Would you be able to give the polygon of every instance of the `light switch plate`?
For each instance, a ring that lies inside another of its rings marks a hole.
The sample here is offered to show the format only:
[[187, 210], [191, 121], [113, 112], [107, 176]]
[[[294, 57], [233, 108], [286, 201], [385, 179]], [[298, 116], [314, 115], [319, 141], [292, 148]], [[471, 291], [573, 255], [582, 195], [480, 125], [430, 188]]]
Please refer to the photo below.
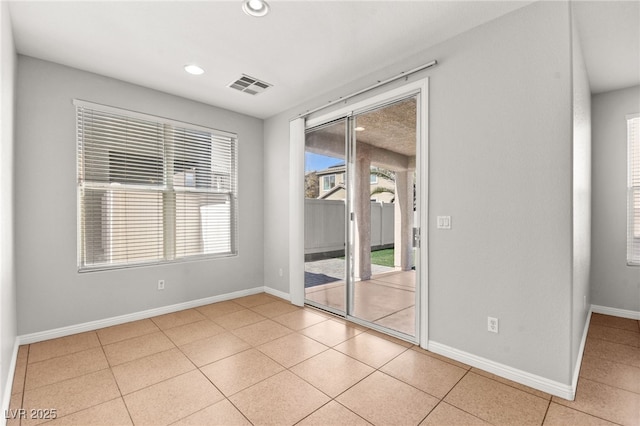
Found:
[[437, 229], [451, 229], [451, 216], [437, 216]]

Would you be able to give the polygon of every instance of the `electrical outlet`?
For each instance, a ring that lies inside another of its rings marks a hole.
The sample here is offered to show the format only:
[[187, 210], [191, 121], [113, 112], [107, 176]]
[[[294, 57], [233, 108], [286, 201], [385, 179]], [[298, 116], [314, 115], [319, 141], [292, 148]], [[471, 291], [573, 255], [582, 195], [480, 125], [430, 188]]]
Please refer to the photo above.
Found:
[[489, 317], [488, 318], [487, 328], [489, 332], [498, 333], [499, 329], [498, 324], [498, 320], [497, 318]]
[[279, 276], [282, 277], [283, 275], [283, 269], [281, 268], [279, 268]]
[[158, 280], [158, 284], [157, 289], [160, 290], [164, 290], [165, 288], [165, 281], [163, 280]]

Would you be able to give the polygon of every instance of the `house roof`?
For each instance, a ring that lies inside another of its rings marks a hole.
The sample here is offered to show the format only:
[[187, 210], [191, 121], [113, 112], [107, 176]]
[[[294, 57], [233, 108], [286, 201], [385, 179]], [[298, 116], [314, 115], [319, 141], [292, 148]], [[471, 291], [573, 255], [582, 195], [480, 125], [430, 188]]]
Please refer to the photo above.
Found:
[[344, 184], [337, 184], [332, 188], [328, 191], [322, 194], [317, 198], [320, 199], [325, 199], [332, 195], [341, 190], [345, 190], [346, 192], [346, 188]]

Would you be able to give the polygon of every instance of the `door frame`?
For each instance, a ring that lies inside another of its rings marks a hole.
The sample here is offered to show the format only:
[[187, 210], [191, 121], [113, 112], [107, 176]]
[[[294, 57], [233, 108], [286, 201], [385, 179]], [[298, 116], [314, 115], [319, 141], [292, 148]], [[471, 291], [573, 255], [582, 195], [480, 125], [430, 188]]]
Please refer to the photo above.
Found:
[[425, 77], [402, 85], [344, 106], [308, 119], [302, 118], [295, 119], [290, 122], [290, 161], [289, 212], [289, 285], [291, 302], [299, 306], [303, 306], [305, 297], [304, 282], [304, 158], [305, 144], [305, 130], [323, 123], [347, 116], [356, 111], [364, 111], [373, 107], [418, 94], [417, 115], [417, 165], [420, 171], [417, 186], [420, 202], [418, 226], [421, 234], [419, 256], [416, 260], [419, 284], [416, 288], [419, 309], [417, 313], [416, 341], [422, 348], [427, 349], [428, 335], [428, 231], [429, 217], [428, 192], [429, 160], [428, 156], [429, 148], [428, 132], [429, 78]]

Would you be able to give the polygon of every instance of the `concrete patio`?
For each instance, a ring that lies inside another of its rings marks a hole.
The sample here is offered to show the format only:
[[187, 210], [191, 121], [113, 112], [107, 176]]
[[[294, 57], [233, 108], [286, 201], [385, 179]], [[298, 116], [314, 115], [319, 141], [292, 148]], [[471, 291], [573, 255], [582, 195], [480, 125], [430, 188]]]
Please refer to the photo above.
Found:
[[[401, 271], [391, 268], [372, 264], [372, 276], [370, 280], [362, 281], [356, 281], [354, 292], [354, 309], [353, 316], [411, 336], [415, 336], [415, 270]], [[340, 259], [327, 259], [319, 261], [305, 263], [305, 294], [308, 301], [329, 307], [344, 312], [345, 308], [345, 261]]]

